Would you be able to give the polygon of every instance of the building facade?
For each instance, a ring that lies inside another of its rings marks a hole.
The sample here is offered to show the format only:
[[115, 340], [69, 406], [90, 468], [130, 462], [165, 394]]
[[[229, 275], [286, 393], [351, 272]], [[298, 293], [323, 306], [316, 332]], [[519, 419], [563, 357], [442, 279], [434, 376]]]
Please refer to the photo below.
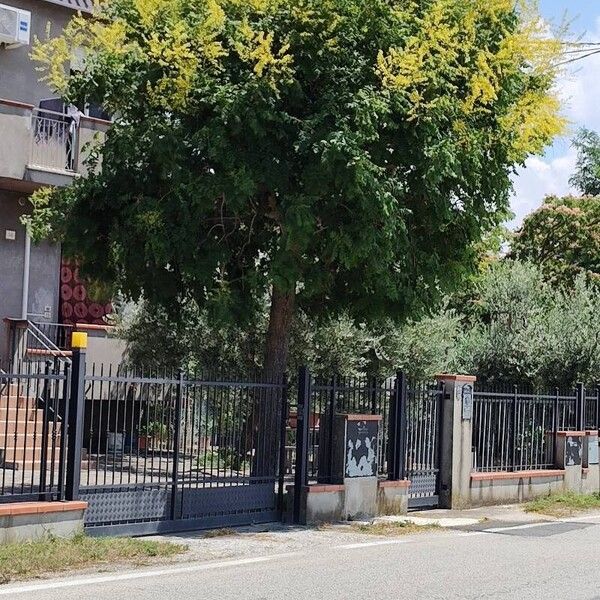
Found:
[[[10, 29], [13, 12], [17, 14], [15, 28], [24, 32], [26, 28], [30, 43], [0, 42], [0, 319], [29, 320], [40, 323], [64, 323], [60, 312], [61, 286], [61, 248], [46, 241], [35, 245], [30, 239], [20, 219], [31, 209], [29, 195], [41, 186], [68, 186], [83, 172], [83, 149], [88, 142], [95, 140], [100, 142], [109, 124], [100, 111], [81, 106], [81, 113], [63, 105], [55, 92], [42, 81], [30, 54], [34, 39], [59, 35], [75, 12], [90, 13], [93, 0], [0, 0], [0, 40], [9, 40], [14, 31]], [[8, 326], [0, 328], [0, 360], [10, 355]]]

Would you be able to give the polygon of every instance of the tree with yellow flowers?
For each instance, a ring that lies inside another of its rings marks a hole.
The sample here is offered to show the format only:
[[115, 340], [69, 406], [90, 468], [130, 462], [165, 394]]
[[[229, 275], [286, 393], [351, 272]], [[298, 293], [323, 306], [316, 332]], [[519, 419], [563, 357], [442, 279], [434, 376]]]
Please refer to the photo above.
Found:
[[[175, 310], [190, 300], [217, 317], [250, 323], [256, 306], [270, 297], [270, 316], [263, 367], [278, 374], [286, 369], [291, 320], [299, 307], [319, 316], [343, 310], [360, 319], [416, 316], [460, 280], [478, 258], [473, 245], [507, 216], [511, 172], [532, 153], [540, 152], [564, 126], [552, 88], [561, 45], [546, 36], [545, 25], [526, 1], [502, 0], [107, 0], [98, 3], [93, 17], [75, 16], [61, 37], [37, 42], [33, 53], [47, 81], [68, 100], [102, 104], [115, 118], [104, 144], [91, 153], [89, 174], [69, 188], [40, 192], [34, 197], [33, 232], [61, 239], [65, 251], [81, 260], [88, 275], [113, 284], [126, 295]], [[81, 47], [84, 51], [84, 68], [73, 75], [67, 70], [71, 54]]]

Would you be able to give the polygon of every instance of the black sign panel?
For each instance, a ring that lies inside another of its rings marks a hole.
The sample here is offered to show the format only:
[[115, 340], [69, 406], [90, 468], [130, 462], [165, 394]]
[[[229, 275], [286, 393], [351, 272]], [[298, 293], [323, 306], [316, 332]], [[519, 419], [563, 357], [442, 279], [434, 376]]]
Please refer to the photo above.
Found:
[[577, 466], [582, 464], [582, 453], [581, 438], [573, 436], [567, 436], [565, 442], [565, 466]]
[[345, 476], [350, 478], [359, 477], [369, 477], [376, 476], [378, 467], [377, 459], [377, 455], [379, 420], [348, 420], [346, 432], [346, 449]]

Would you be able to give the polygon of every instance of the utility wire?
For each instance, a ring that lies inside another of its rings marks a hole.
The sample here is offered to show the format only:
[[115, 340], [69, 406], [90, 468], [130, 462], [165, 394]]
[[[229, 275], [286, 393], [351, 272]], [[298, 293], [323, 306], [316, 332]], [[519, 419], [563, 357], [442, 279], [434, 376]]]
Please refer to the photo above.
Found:
[[588, 53], [580, 55], [573, 57], [558, 63], [554, 66], [561, 66], [577, 62], [595, 55], [600, 54], [600, 48], [588, 52]]

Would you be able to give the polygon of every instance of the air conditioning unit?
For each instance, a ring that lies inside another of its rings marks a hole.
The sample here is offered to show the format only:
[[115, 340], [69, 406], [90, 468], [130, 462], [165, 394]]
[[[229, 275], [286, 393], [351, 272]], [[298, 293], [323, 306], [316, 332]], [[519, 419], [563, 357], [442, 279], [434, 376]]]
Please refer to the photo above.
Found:
[[30, 41], [31, 25], [31, 12], [22, 9], [2, 4], [0, 4], [0, 44], [5, 44], [10, 48], [25, 45], [29, 45]]

